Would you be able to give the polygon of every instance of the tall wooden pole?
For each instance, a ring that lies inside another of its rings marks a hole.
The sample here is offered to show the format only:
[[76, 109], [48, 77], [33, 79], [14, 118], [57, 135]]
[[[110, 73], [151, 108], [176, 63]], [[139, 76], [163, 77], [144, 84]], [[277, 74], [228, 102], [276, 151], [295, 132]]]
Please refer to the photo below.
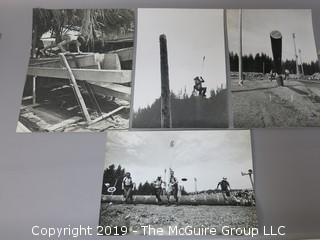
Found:
[[33, 76], [33, 81], [32, 88], [33, 86], [32, 95], [32, 100], [34, 106], [36, 103], [36, 76]]
[[242, 85], [243, 83], [243, 78], [242, 80], [243, 75], [242, 68], [242, 9], [240, 9], [239, 16], [239, 81], [239, 85]]
[[160, 44], [160, 57], [161, 79], [161, 128], [170, 128], [172, 127], [171, 114], [170, 91], [169, 82], [168, 59], [166, 34], [161, 34], [159, 38]]
[[302, 59], [301, 53], [301, 49], [298, 50], [299, 54], [300, 61], [301, 67], [301, 71], [302, 75], [304, 75], [304, 71]]
[[298, 60], [298, 56], [296, 48], [295, 36], [296, 38], [295, 33], [292, 34], [294, 46], [294, 50], [296, 65], [296, 73], [299, 77], [300, 75], [300, 73]]

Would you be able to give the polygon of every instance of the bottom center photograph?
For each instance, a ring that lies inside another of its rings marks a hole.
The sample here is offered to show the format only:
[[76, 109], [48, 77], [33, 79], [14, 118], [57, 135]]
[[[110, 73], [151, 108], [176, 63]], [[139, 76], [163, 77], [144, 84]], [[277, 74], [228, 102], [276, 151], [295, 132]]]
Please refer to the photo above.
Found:
[[[98, 232], [105, 235], [164, 235], [168, 236], [193, 235], [243, 235], [254, 228], [258, 228], [255, 204], [254, 181], [254, 172], [252, 158], [250, 131], [246, 130], [205, 130], [201, 131], [112, 131], [107, 133], [104, 171], [103, 177], [101, 203]], [[231, 233], [232, 228], [236, 228], [237, 232]]]

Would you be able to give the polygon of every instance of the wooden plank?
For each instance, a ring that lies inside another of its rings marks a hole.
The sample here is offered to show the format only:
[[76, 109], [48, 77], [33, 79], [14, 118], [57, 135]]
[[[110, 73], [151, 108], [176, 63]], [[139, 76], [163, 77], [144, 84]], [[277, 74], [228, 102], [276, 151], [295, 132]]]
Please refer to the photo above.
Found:
[[92, 124], [102, 120], [109, 117], [118, 112], [122, 110], [123, 109], [127, 108], [129, 106], [121, 106], [112, 111], [102, 115], [103, 116], [98, 117], [90, 122], [90, 124]]
[[81, 121], [82, 118], [77, 116], [75, 117], [73, 117], [69, 119], [67, 119], [61, 122], [50, 126], [45, 129], [46, 130], [50, 132], [52, 132], [65, 127], [71, 124], [73, 124], [77, 122]]
[[70, 81], [71, 79], [73, 89], [75, 90], [75, 94], [81, 107], [82, 111], [87, 122], [90, 123], [91, 121], [91, 119], [85, 103], [80, 91], [79, 87], [78, 86], [75, 78], [71, 69], [68, 64], [67, 60], [64, 55], [65, 54], [61, 53], [59, 55], [67, 70], [69, 77]]
[[33, 76], [33, 81], [32, 88], [33, 86], [32, 95], [32, 103], [33, 105], [36, 104], [36, 76]]
[[118, 54], [120, 61], [132, 61], [133, 59], [133, 47], [129, 47], [129, 48], [120, 49], [108, 52], [110, 53], [114, 53]]
[[28, 128], [19, 121], [18, 120], [17, 129], [16, 127], [16, 132], [23, 133], [29, 132], [27, 133], [31, 132]]
[[118, 54], [112, 53], [107, 53], [109, 54], [104, 54], [104, 57], [102, 61], [101, 62], [101, 68], [107, 70], [121, 70], [121, 65], [120, 60]]
[[33, 99], [33, 96], [27, 96], [25, 97], [22, 98], [23, 101]]
[[[71, 68], [85, 68], [98, 69], [99, 63], [99, 62], [103, 60], [103, 54], [88, 54], [86, 55], [80, 55], [66, 56], [68, 63]], [[53, 58], [49, 60], [46, 58], [47, 59], [43, 59], [39, 58], [41, 59], [36, 59], [31, 62], [30, 61], [29, 67], [44, 67], [55, 68], [59, 68], [63, 67], [63, 66], [59, 58]]]
[[91, 86], [94, 90], [96, 94], [104, 96], [112, 96], [123, 100], [130, 101], [131, 97], [131, 87], [128, 87], [117, 84], [109, 83], [102, 83], [92, 82]]
[[[80, 80], [91, 81], [106, 83], [127, 83], [131, 82], [131, 70], [108, 70], [86, 69], [74, 69], [73, 67], [72, 72], [76, 80]], [[28, 67], [27, 75], [33, 76], [48, 77], [62, 79], [69, 79], [69, 75], [66, 68], [58, 68], [36, 67]]]

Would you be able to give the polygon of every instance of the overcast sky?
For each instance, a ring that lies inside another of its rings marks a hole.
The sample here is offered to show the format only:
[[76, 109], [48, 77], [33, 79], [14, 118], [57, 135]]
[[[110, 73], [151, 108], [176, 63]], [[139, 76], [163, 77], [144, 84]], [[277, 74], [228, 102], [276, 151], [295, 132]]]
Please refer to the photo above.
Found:
[[[288, 59], [294, 59], [294, 49], [292, 33], [296, 33], [296, 41], [297, 51], [301, 48], [302, 54], [302, 61], [307, 62], [316, 61], [317, 59], [316, 49], [313, 31], [311, 10], [252, 10], [244, 9], [242, 14], [243, 24], [243, 54], [254, 54], [263, 52], [272, 57], [270, 37], [270, 32], [274, 30], [280, 31], [282, 35], [283, 60]], [[227, 10], [228, 34], [229, 51], [239, 52], [239, 9], [235, 10]]]
[[[138, 132], [116, 131], [110, 131], [107, 135], [105, 164], [105, 168], [111, 164], [120, 165], [132, 174], [133, 179], [136, 184], [147, 181], [151, 182], [155, 180], [158, 175], [164, 177], [164, 169], [174, 168], [176, 177], [189, 193], [194, 191], [194, 178], [196, 177], [198, 181], [198, 191], [211, 189], [215, 189], [217, 184], [223, 177], [227, 177], [232, 188], [252, 188], [248, 176], [241, 176], [241, 171], [246, 171], [252, 168], [252, 163], [250, 133], [248, 130], [219, 131], [142, 131]], [[186, 178], [189, 180], [182, 183], [181, 178]], [[174, 145], [169, 144], [174, 140]]]
[[[205, 84], [209, 89], [216, 89], [217, 86], [226, 85], [225, 52], [223, 21], [223, 10], [197, 9], [138, 9], [137, 40], [134, 98], [134, 110], [152, 104], [156, 98], [160, 97], [160, 59], [159, 38], [160, 34], [166, 34], [167, 40], [169, 69], [170, 87], [173, 92], [177, 93], [186, 87], [188, 95], [192, 92], [194, 83], [193, 78], [198, 75], [202, 75], [206, 81]], [[205, 61], [202, 67], [203, 57], [205, 55]]]

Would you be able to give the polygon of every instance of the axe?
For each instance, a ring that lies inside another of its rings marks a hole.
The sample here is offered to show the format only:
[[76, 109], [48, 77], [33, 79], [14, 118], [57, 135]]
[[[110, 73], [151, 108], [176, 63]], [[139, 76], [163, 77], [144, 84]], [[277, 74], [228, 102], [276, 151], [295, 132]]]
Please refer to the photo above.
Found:
[[252, 169], [249, 169], [247, 173], [241, 172], [241, 175], [244, 176], [248, 175], [250, 179], [251, 185], [252, 183], [252, 188], [254, 188], [253, 180], [252, 177], [253, 173]]

